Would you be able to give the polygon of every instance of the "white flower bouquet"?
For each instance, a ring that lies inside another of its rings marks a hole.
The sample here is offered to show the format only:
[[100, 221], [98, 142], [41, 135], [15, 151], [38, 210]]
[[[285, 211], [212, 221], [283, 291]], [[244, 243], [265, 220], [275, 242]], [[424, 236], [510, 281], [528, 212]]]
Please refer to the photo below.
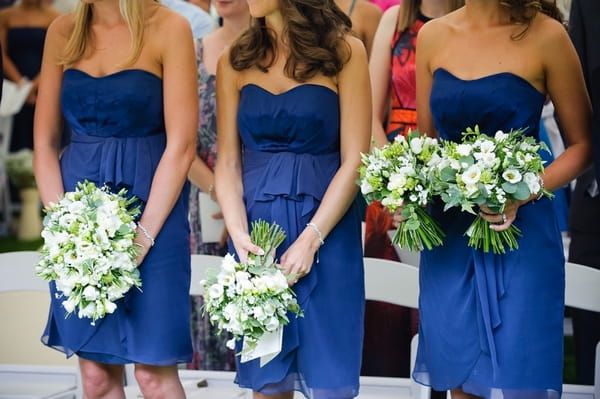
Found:
[[549, 150], [544, 142], [537, 142], [533, 137], [524, 135], [525, 129], [512, 130], [509, 132], [497, 131], [493, 138], [485, 134], [476, 126], [463, 132], [463, 139], [461, 143], [444, 141], [442, 147], [442, 160], [437, 167], [435, 189], [445, 204], [445, 209], [461, 206], [461, 210], [478, 215], [466, 232], [469, 237], [468, 245], [486, 252], [492, 251], [497, 254], [505, 254], [506, 246], [511, 250], [518, 248], [516, 238], [522, 235], [518, 227], [512, 223], [508, 229], [501, 231], [491, 230], [488, 222], [483, 219], [474, 208], [485, 205], [494, 212], [503, 213], [507, 201], [524, 200], [535, 194], [551, 197], [554, 195], [542, 187], [539, 175], [544, 169], [539, 150]]
[[110, 192], [106, 186], [99, 188], [91, 181], [79, 182], [75, 191], [65, 193], [58, 203], [51, 203], [45, 210], [44, 227], [42, 233], [44, 244], [41, 250], [41, 258], [36, 267], [36, 275], [48, 281], [55, 280], [58, 298], [66, 298], [62, 303], [68, 316], [77, 311], [78, 318], [90, 318], [92, 325], [107, 314], [113, 313], [116, 308], [115, 301], [122, 297], [133, 287], [141, 288], [141, 282], [136, 260], [138, 253], [138, 244], [133, 243], [136, 233], [135, 217], [141, 212], [138, 206], [134, 206], [136, 198], [126, 198], [125, 188], [117, 193]]
[[35, 188], [36, 186], [35, 178], [33, 170], [33, 152], [29, 149], [23, 149], [15, 152], [7, 154], [5, 158], [6, 170], [9, 178], [15, 186], [21, 189], [24, 188]]
[[[260, 256], [250, 254], [248, 262], [238, 263], [230, 253], [226, 255], [219, 270], [209, 269], [205, 279], [200, 282], [204, 290], [204, 312], [208, 313], [211, 324], [217, 325], [219, 332], [223, 330], [230, 331], [234, 337], [226, 343], [230, 349], [234, 349], [236, 340], [243, 339], [242, 358], [242, 362], [264, 356], [257, 348], [263, 339], [280, 336], [281, 328], [289, 322], [288, 311], [302, 317], [303, 313], [296, 300], [295, 294], [288, 285], [288, 280], [276, 264], [274, 257], [275, 249], [285, 240], [285, 234], [277, 224], [269, 224], [261, 219], [252, 223], [250, 235], [252, 242], [262, 248], [266, 255]], [[264, 364], [279, 352], [281, 343], [277, 342], [275, 352]]]
[[362, 154], [362, 164], [359, 170], [360, 178], [358, 182], [362, 193], [367, 202], [379, 201], [393, 213], [402, 206], [402, 216], [405, 220], [401, 223], [391, 241], [405, 249], [416, 251], [441, 245], [444, 233], [437, 223], [424, 209], [434, 194], [432, 190], [432, 175], [437, 164], [440, 160], [440, 146], [437, 140], [420, 134], [416, 129], [408, 133], [406, 137], [398, 135], [395, 140], [381, 148], [374, 148], [371, 154]]

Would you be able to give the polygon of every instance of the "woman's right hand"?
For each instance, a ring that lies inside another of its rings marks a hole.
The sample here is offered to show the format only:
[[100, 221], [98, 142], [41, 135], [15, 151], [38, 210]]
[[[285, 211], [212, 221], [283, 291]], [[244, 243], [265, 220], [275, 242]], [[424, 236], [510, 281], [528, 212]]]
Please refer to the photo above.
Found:
[[237, 254], [240, 262], [245, 262], [248, 258], [248, 254], [251, 253], [257, 255], [264, 255], [263, 249], [253, 243], [252, 242], [249, 234], [245, 233], [243, 234], [238, 234], [231, 237]]
[[402, 218], [403, 207], [398, 207], [395, 212], [392, 213], [387, 207], [383, 207], [383, 209], [389, 213], [392, 219], [392, 223], [395, 228], [398, 228], [401, 223], [405, 220], [406, 220], [403, 216]]

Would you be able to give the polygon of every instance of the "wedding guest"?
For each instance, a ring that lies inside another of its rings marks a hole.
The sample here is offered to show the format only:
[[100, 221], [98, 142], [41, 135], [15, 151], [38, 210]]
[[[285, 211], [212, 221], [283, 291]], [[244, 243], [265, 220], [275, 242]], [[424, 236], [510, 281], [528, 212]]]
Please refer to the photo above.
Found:
[[[451, 390], [453, 398], [559, 398], [562, 390], [564, 294], [564, 256], [560, 231], [550, 198], [533, 195], [525, 201], [507, 202], [503, 214], [483, 207], [479, 215], [496, 231], [503, 231], [514, 223], [522, 232], [517, 249], [500, 256], [468, 247], [465, 232], [475, 216], [454, 208], [444, 212], [442, 204], [433, 204], [431, 212], [446, 234], [443, 246], [421, 252], [420, 271], [420, 316], [419, 345], [413, 377], [419, 382], [440, 390]], [[552, 191], [571, 181], [590, 164], [590, 140], [589, 136], [591, 109], [579, 60], [562, 22], [554, 1], [466, 0], [463, 8], [428, 23], [419, 31], [416, 62], [418, 127], [420, 131], [448, 140], [459, 141], [465, 128], [478, 125], [482, 132], [527, 128], [526, 134], [538, 139], [541, 110], [548, 94], [554, 104], [569, 146], [539, 177], [539, 185]]]
[[184, 16], [190, 24], [194, 39], [201, 38], [214, 31], [216, 27], [215, 21], [209, 13], [203, 9], [190, 4], [183, 0], [161, 0], [161, 3]]
[[336, 0], [336, 4], [350, 17], [352, 24], [352, 29], [364, 43], [368, 55], [370, 55], [375, 33], [382, 14], [381, 10], [376, 6], [364, 0]]
[[[215, 2], [216, 11], [222, 19], [222, 25], [209, 35], [196, 41], [196, 56], [198, 68], [199, 121], [197, 132], [197, 146], [196, 155], [187, 177], [191, 181], [189, 218], [191, 231], [191, 253], [218, 255], [224, 256], [227, 251], [227, 234], [225, 229], [217, 242], [203, 242], [200, 216], [200, 191], [208, 193], [212, 200], [216, 200], [214, 170], [217, 152], [216, 93], [216, 78], [217, 62], [220, 55], [243, 30], [249, 28], [250, 16], [246, 0], [232, 0], [227, 2], [219, 1]], [[202, 296], [192, 297], [192, 331], [194, 350], [194, 359], [190, 367], [194, 369], [217, 370], [235, 370], [235, 361], [233, 352], [224, 345], [230, 338], [226, 331], [219, 334], [208, 318], [202, 316], [204, 301]]]
[[[569, 261], [600, 269], [600, 226], [595, 221], [600, 220], [600, 192], [598, 184], [600, 165], [600, 45], [596, 38], [600, 37], [600, 26], [596, 22], [600, 17], [600, 3], [593, 0], [572, 0], [569, 29], [572, 40], [582, 63], [584, 75], [591, 98], [594, 114], [591, 130], [593, 139], [594, 166], [577, 179], [576, 185], [571, 197], [569, 224], [570, 231]], [[579, 309], [571, 309], [575, 352], [576, 384], [594, 385], [594, 376], [595, 348], [600, 340], [600, 314]]]
[[13, 121], [9, 151], [15, 152], [24, 148], [33, 149], [33, 121], [39, 81], [39, 73], [41, 65], [43, 48], [47, 29], [52, 22], [59, 14], [39, 0], [22, 0], [16, 4], [0, 11], [0, 41], [2, 45], [3, 69], [5, 78], [19, 84], [30, 80], [33, 84], [29, 95], [22, 109], [13, 116]]
[[361, 41], [350, 33], [351, 22], [346, 14], [331, 0], [257, 0], [248, 3], [252, 20], [250, 29], [244, 32], [220, 58], [217, 75], [218, 159], [215, 180], [218, 198], [231, 239], [231, 248], [243, 262], [250, 253], [258, 254], [262, 250], [251, 243], [248, 228], [250, 222], [260, 219], [278, 223], [287, 235], [276, 256], [285, 273], [292, 276], [290, 281], [304, 314], [302, 318], [291, 317], [283, 332], [282, 351], [262, 368], [258, 359], [238, 364], [236, 381], [240, 386], [254, 390], [254, 398], [292, 399], [294, 389], [301, 391], [307, 398], [322, 399], [351, 398], [358, 395], [363, 333], [364, 282], [361, 243], [360, 215], [355, 205], [357, 169], [360, 164], [360, 153], [368, 151], [371, 103], [366, 49]]
[[401, 0], [369, 0], [369, 2], [374, 4], [378, 6], [382, 11], [386, 11], [389, 8], [399, 4]]
[[[444, 15], [462, 5], [462, 0], [405, 0], [400, 4], [387, 9], [382, 18], [377, 30], [369, 64], [373, 97], [373, 118], [371, 132], [374, 145], [381, 147], [394, 139], [399, 134], [406, 135], [409, 130], [416, 129], [416, 93], [415, 70], [416, 42], [417, 35], [422, 26], [430, 19]], [[409, 377], [410, 341], [417, 332], [418, 320], [418, 310], [377, 302], [367, 301], [366, 310], [366, 323], [362, 373], [366, 375]], [[388, 235], [388, 231], [393, 228], [390, 214], [383, 209], [379, 203], [373, 203], [366, 209], [365, 226], [365, 256], [404, 261], [399, 259]]]
[[[153, 0], [87, 0], [78, 3], [75, 12], [59, 17], [49, 28], [44, 53], [35, 121], [34, 169], [43, 204], [54, 201], [84, 179], [118, 189], [125, 188], [140, 201], [142, 209], [135, 241], [141, 246], [138, 258], [143, 290], [131, 290], [117, 304], [116, 310], [91, 325], [89, 320], [72, 316], [67, 319], [54, 283], [50, 283], [51, 299], [50, 315], [42, 337], [43, 344], [79, 358], [84, 396], [88, 398], [124, 398], [123, 381], [124, 363], [135, 363], [135, 377], [145, 398], [185, 398], [179, 378], [177, 364], [189, 362], [192, 356], [189, 297], [190, 271], [189, 228], [187, 220], [189, 190], [186, 181], [186, 175], [194, 156], [198, 106], [193, 40], [188, 22], [181, 16]], [[73, 132], [70, 143], [61, 156], [59, 145], [63, 113]]]
[[186, 0], [190, 3], [193, 4], [202, 9], [206, 12], [209, 13], [211, 12], [211, 0]]

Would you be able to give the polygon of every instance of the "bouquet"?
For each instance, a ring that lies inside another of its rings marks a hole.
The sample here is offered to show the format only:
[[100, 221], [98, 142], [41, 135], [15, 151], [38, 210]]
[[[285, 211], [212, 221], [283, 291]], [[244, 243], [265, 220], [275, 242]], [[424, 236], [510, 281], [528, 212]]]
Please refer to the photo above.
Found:
[[250, 236], [253, 243], [262, 248], [265, 255], [261, 256], [250, 254], [247, 262], [238, 263], [230, 253], [223, 258], [220, 270], [209, 269], [205, 279], [200, 282], [204, 289], [204, 312], [209, 314], [211, 325], [217, 325], [220, 333], [223, 329], [232, 333], [233, 338], [226, 343], [229, 348], [234, 349], [236, 339], [243, 339], [242, 360], [246, 361], [261, 357], [262, 365], [272, 359], [281, 350], [281, 337], [282, 327], [289, 323], [288, 311], [300, 316], [304, 315], [296, 300], [294, 292], [289, 288], [287, 279], [275, 262], [274, 256], [275, 250], [285, 239], [285, 234], [277, 224], [269, 224], [261, 219], [252, 223]]
[[21, 189], [24, 188], [35, 188], [36, 186], [35, 177], [33, 171], [33, 161], [32, 163], [33, 154], [31, 150], [27, 149], [23, 149], [13, 153], [9, 153], [6, 157], [6, 170], [9, 177], [15, 186]]
[[445, 209], [460, 206], [462, 210], [478, 215], [466, 232], [469, 237], [468, 245], [486, 252], [492, 251], [497, 254], [506, 253], [505, 245], [511, 250], [518, 248], [516, 238], [522, 235], [520, 230], [513, 223], [507, 230], [495, 231], [490, 229], [489, 224], [473, 208], [484, 205], [498, 213], [503, 213], [507, 201], [525, 200], [533, 194], [537, 194], [552, 197], [553, 195], [542, 187], [539, 175], [544, 169], [544, 162], [539, 153], [541, 149], [549, 151], [544, 142], [537, 143], [533, 137], [524, 135], [525, 129], [512, 130], [507, 133], [498, 130], [493, 138], [481, 132], [476, 125], [462, 133], [463, 139], [461, 143], [446, 141], [442, 147], [442, 160], [438, 167], [436, 188], [445, 204]]
[[141, 210], [134, 205], [136, 198], [125, 198], [125, 188], [117, 193], [111, 193], [106, 186], [99, 188], [90, 181], [79, 182], [75, 191], [66, 193], [58, 203], [51, 203], [45, 209], [44, 227], [42, 233], [44, 244], [41, 250], [41, 260], [36, 266], [36, 275], [46, 280], [55, 280], [58, 298], [65, 298], [62, 304], [69, 316], [76, 311], [79, 318], [90, 318], [92, 325], [107, 314], [113, 313], [116, 308], [115, 300], [123, 297], [132, 287], [142, 287], [136, 260], [138, 248], [134, 241], [136, 234], [136, 224], [134, 220]]
[[434, 194], [432, 190], [432, 174], [437, 164], [440, 160], [440, 148], [437, 140], [426, 136], [420, 135], [418, 131], [414, 130], [409, 132], [407, 136], [398, 135], [395, 140], [381, 148], [374, 148], [371, 154], [361, 154], [362, 164], [359, 170], [360, 178], [358, 183], [367, 202], [379, 201], [392, 212], [396, 211], [398, 207], [402, 207], [402, 216], [405, 220], [400, 225], [391, 241], [403, 248], [413, 251], [421, 251], [425, 246], [429, 249], [441, 245], [444, 234], [439, 226], [424, 209]]

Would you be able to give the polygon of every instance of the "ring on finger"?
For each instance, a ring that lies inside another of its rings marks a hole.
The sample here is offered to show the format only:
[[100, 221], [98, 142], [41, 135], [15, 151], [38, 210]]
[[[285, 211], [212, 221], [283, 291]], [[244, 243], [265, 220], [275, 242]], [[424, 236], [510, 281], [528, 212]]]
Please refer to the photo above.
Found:
[[507, 217], [505, 213], [502, 213], [501, 215], [503, 224], [507, 222]]

